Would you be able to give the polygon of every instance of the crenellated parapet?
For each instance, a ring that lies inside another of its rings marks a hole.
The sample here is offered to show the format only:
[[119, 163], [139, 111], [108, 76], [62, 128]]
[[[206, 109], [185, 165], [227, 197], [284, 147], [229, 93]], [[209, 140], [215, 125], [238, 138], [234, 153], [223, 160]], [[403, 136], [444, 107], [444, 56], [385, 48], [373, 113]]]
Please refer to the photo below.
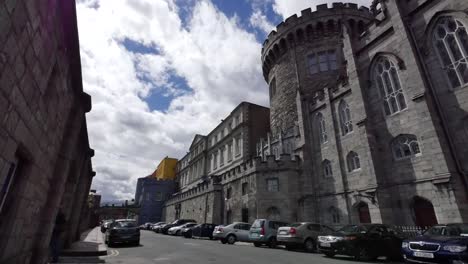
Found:
[[260, 173], [275, 170], [275, 171], [286, 170], [298, 170], [300, 167], [301, 161], [299, 157], [288, 154], [281, 154], [278, 160], [275, 155], [268, 155], [265, 161], [262, 157], [255, 157], [252, 159], [235, 167], [228, 171], [218, 176], [223, 184], [227, 183], [246, 176], [256, 173]]
[[364, 31], [366, 26], [372, 19], [373, 15], [368, 8], [351, 3], [333, 3], [331, 7], [326, 4], [318, 5], [313, 13], [311, 8], [306, 9], [301, 12], [301, 16], [294, 15], [288, 18], [277, 26], [277, 29], [272, 31], [264, 42], [262, 50], [262, 63], [265, 80], [267, 80], [269, 72], [278, 59], [290, 49], [288, 48], [302, 43], [313, 42], [331, 36], [339, 36], [344, 25], [350, 28], [353, 33], [357, 36]]

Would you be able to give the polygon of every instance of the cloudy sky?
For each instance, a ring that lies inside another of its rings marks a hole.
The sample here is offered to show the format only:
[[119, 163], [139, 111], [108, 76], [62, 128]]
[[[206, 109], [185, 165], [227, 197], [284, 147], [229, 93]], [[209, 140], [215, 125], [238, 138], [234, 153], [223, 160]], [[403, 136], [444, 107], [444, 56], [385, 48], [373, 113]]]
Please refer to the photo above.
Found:
[[[136, 180], [153, 172], [161, 159], [167, 156], [178, 158], [183, 156], [196, 133], [206, 134], [240, 102], [247, 101], [268, 107], [268, 90], [262, 76], [260, 56], [261, 44], [269, 32], [284, 19], [306, 8], [330, 1], [318, 0], [77, 0], [77, 6], [84, 90], [92, 96], [93, 109], [87, 116], [91, 146], [97, 151], [93, 161], [94, 169], [97, 173], [92, 186], [102, 194], [104, 201], [131, 199], [134, 195]], [[359, 4], [369, 5], [372, 0], [358, 0]]]

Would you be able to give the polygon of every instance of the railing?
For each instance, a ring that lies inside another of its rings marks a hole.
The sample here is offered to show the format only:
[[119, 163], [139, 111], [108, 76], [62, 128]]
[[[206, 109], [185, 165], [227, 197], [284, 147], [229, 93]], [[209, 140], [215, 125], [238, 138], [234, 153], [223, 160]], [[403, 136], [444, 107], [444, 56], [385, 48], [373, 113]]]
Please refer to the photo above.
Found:
[[397, 228], [409, 237], [414, 237], [419, 235], [429, 228], [430, 227], [412, 226], [396, 226]]

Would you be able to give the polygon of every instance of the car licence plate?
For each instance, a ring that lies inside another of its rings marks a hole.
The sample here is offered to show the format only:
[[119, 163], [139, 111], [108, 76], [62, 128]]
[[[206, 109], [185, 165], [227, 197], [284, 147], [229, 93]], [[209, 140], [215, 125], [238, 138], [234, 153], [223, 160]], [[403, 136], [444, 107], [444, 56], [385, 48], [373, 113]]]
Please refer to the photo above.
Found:
[[416, 257], [429, 258], [434, 258], [434, 254], [432, 253], [418, 252], [414, 252], [414, 256]]
[[280, 231], [279, 234], [287, 234], [287, 231]]
[[252, 233], [251, 236], [254, 237], [258, 237], [259, 236], [258, 233]]
[[331, 247], [331, 245], [332, 244], [328, 243], [321, 242], [320, 245], [322, 247]]

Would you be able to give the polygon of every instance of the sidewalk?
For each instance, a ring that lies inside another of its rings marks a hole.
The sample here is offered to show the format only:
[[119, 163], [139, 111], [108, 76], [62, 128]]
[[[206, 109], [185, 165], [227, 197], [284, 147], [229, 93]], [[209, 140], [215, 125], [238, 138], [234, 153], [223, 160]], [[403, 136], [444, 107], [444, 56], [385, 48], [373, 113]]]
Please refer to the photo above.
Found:
[[73, 243], [69, 248], [62, 251], [62, 256], [100, 256], [107, 255], [107, 247], [104, 242], [103, 235], [100, 230], [99, 226], [82, 233], [79, 241]]

